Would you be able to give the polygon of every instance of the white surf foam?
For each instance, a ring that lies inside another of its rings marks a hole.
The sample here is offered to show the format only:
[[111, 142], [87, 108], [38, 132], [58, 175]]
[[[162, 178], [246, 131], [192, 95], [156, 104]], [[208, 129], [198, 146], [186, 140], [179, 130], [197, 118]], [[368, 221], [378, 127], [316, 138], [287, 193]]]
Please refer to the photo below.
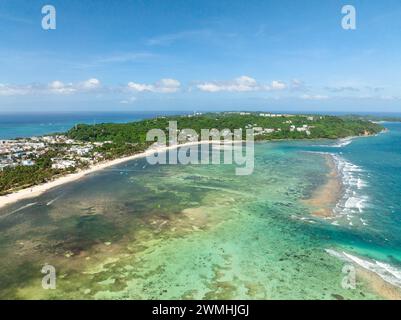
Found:
[[341, 138], [337, 144], [331, 145], [331, 147], [341, 148], [346, 146], [352, 143], [353, 142], [353, 138], [343, 138], [342, 140]]
[[348, 137], [346, 138], [338, 139], [336, 143], [332, 144], [319, 145], [315, 145], [313, 146], [320, 147], [339, 148], [342, 148], [352, 143], [354, 138], [355, 137]]
[[337, 166], [338, 173], [341, 176], [343, 188], [343, 195], [336, 205], [334, 210], [335, 214], [345, 216], [349, 222], [355, 215], [361, 215], [368, 204], [369, 198], [363, 193], [363, 189], [368, 186], [367, 182], [364, 179], [366, 172], [360, 167], [346, 160], [341, 156], [336, 154], [332, 154], [334, 160]]
[[353, 263], [367, 270], [376, 274], [385, 281], [393, 285], [401, 288], [401, 269], [395, 267], [387, 263], [375, 260], [364, 259], [360, 257], [344, 252], [340, 252], [330, 249], [324, 250], [329, 254], [341, 260], [346, 262]]

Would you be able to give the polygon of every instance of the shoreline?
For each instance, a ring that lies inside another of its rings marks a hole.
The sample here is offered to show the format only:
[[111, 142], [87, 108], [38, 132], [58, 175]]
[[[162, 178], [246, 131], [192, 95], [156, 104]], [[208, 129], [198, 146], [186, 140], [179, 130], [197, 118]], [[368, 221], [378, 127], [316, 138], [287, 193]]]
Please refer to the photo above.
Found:
[[[347, 264], [350, 264], [355, 267], [357, 284], [361, 282], [371, 291], [383, 298], [389, 300], [401, 300], [401, 287], [390, 281], [377, 271], [369, 267], [369, 265], [377, 266], [377, 262], [371, 262], [362, 258], [348, 254], [342, 251], [338, 251], [331, 249], [324, 250], [331, 256]], [[386, 272], [389, 271], [385, 269]]]
[[[0, 209], [15, 202], [22, 200], [36, 197], [49, 190], [67, 183], [75, 181], [87, 175], [111, 166], [120, 164], [129, 161], [142, 158], [157, 152], [162, 152], [181, 147], [204, 144], [214, 143], [213, 139], [206, 141], [201, 141], [191, 142], [158, 148], [150, 148], [140, 153], [120, 158], [98, 163], [91, 167], [77, 172], [65, 175], [44, 183], [16, 191], [9, 194], [0, 196]], [[309, 199], [303, 200], [304, 203], [317, 207], [318, 210], [312, 214], [319, 217], [327, 218], [333, 216], [332, 207], [329, 211], [328, 205], [335, 201], [334, 206], [337, 202], [338, 198], [333, 199], [332, 190], [336, 190], [342, 186], [340, 181], [340, 187], [335, 186], [335, 182], [330, 177], [335, 170], [335, 176], [339, 177], [334, 160], [330, 155], [326, 155], [328, 159], [328, 165], [333, 169], [329, 175], [329, 180], [323, 187], [315, 191], [313, 196]], [[307, 140], [311, 141], [316, 140], [338, 140], [350, 138], [364, 137], [368, 137], [373, 135], [368, 135], [364, 136], [352, 136], [344, 138], [332, 139], [288, 139], [266, 140], [257, 140], [253, 143], [266, 142], [295, 141], [299, 140], [303, 141]]]
[[364, 281], [371, 290], [376, 293], [383, 298], [387, 300], [401, 300], [401, 289], [393, 284], [390, 283], [381, 278], [380, 276], [372, 271], [367, 269], [360, 266], [356, 266], [356, 275], [360, 280]]
[[171, 150], [182, 147], [194, 145], [210, 144], [215, 142], [211, 140], [203, 141], [189, 142], [170, 146], [155, 148], [150, 148], [140, 153], [120, 158], [98, 163], [91, 167], [80, 171], [62, 176], [50, 181], [37, 185], [19, 190], [6, 195], [0, 196], [0, 209], [6, 206], [22, 200], [36, 197], [56, 187], [81, 179], [87, 175], [104, 169], [108, 167], [120, 164], [129, 161], [146, 157], [155, 153]]
[[312, 215], [321, 218], [330, 218], [334, 216], [333, 210], [336, 205], [341, 197], [343, 188], [341, 177], [334, 159], [332, 155], [328, 154], [323, 155], [326, 160], [327, 165], [330, 170], [328, 174], [326, 175], [327, 179], [325, 183], [314, 191], [309, 199], [302, 200], [302, 202], [309, 206], [313, 207]]

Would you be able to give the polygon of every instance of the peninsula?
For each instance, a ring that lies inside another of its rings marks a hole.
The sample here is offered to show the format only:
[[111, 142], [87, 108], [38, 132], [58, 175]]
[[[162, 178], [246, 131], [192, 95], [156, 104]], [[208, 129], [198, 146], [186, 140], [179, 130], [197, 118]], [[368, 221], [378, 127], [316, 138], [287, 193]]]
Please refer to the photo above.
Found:
[[[190, 128], [198, 132], [202, 129], [232, 130], [241, 128], [245, 136], [245, 129], [253, 129], [254, 140], [315, 139], [335, 139], [356, 136], [370, 135], [378, 133], [384, 129], [381, 125], [368, 120], [322, 115], [302, 115], [247, 112], [223, 112], [217, 113], [196, 114], [162, 117], [122, 124], [106, 123], [93, 125], [83, 124], [77, 124], [67, 132], [38, 137], [9, 140], [0, 140], [0, 206], [28, 197], [36, 195], [57, 185], [77, 179], [88, 173], [125, 161], [143, 156], [150, 152], [156, 152], [149, 150], [153, 143], [146, 140], [146, 133], [152, 129], [159, 129], [166, 130], [170, 121], [176, 121], [178, 125], [178, 132], [184, 128]], [[194, 137], [187, 135], [187, 143], [200, 143]], [[34, 185], [38, 189], [31, 189]]]

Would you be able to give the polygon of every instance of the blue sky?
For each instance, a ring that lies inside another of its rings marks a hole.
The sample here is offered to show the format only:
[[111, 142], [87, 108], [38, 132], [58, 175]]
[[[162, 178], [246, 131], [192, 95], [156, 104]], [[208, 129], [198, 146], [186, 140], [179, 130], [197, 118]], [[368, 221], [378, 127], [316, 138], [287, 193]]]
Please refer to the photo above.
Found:
[[[191, 0], [122, 0], [116, 1], [62, 0], [0, 0], [0, 112], [27, 111], [76, 111], [105, 110], [109, 111], [182, 110], [220, 110], [225, 109], [339, 111], [401, 111], [401, 2], [397, 0], [375, 1], [299, 0], [262, 1], [250, 0]], [[357, 30], [344, 30], [341, 26], [341, 7], [350, 3], [356, 8]], [[42, 14], [41, 9], [46, 3], [56, 7], [57, 29], [44, 31], [41, 27]]]

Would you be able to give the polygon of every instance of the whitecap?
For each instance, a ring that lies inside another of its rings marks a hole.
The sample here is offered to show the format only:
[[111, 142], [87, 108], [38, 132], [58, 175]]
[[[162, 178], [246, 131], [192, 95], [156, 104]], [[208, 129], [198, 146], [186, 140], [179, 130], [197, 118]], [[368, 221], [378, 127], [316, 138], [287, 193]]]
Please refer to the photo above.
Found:
[[385, 281], [391, 284], [401, 288], [401, 269], [400, 269], [382, 261], [365, 259], [345, 252], [340, 252], [330, 249], [324, 250], [329, 254], [343, 261], [353, 263], [367, 270], [376, 274]]
[[342, 180], [343, 192], [342, 196], [337, 203], [334, 209], [334, 213], [345, 217], [349, 225], [353, 225], [360, 222], [358, 221], [353, 221], [354, 216], [363, 213], [365, 208], [368, 206], [369, 197], [365, 194], [362, 193], [362, 190], [369, 185], [365, 179], [366, 173], [364, 169], [348, 161], [337, 154], [332, 154], [333, 158], [337, 166], [338, 173]]
[[348, 137], [346, 138], [338, 139], [336, 143], [332, 144], [320, 145], [313, 145], [316, 147], [323, 147], [338, 148], [342, 148], [352, 143], [354, 137]]

